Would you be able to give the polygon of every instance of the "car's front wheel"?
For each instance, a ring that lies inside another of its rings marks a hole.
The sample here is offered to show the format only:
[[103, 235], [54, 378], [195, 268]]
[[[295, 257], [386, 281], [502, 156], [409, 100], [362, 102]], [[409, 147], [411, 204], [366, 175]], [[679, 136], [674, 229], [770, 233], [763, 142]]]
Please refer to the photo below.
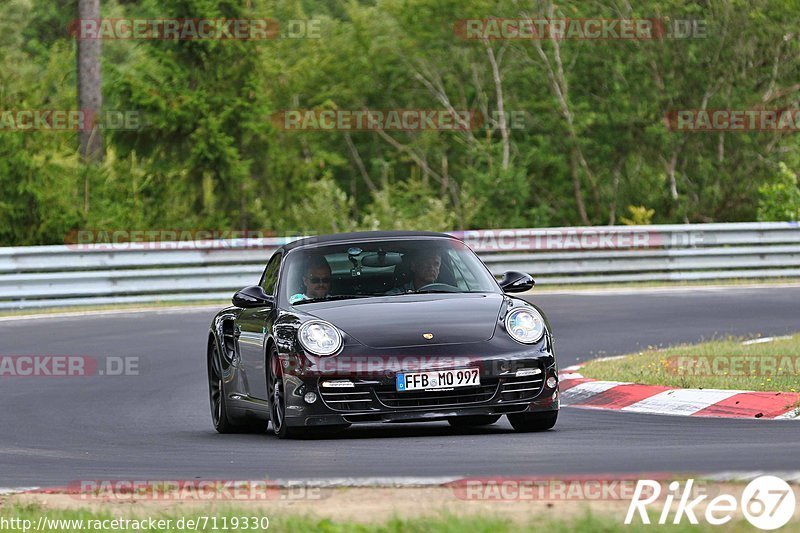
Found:
[[532, 432], [550, 430], [556, 423], [558, 415], [558, 411], [550, 411], [552, 412], [534, 413], [524, 413], [508, 414], [507, 417], [510, 423], [515, 430], [521, 432]]
[[281, 439], [288, 438], [297, 433], [289, 428], [286, 422], [286, 408], [284, 376], [277, 350], [274, 346], [272, 346], [268, 358], [268, 380], [267, 384], [270, 403], [270, 418], [273, 430], [276, 436]]
[[463, 416], [448, 418], [448, 421], [451, 426], [459, 428], [483, 426], [494, 424], [500, 419], [501, 415], [466, 415], [468, 416]]

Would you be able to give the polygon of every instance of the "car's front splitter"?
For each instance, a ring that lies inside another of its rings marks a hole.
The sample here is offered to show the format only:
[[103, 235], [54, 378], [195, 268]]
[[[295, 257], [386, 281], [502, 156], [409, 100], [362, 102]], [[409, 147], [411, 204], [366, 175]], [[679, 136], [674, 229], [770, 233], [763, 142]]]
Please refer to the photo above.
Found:
[[365, 423], [402, 423], [439, 421], [461, 416], [488, 415], [502, 415], [514, 413], [533, 413], [558, 411], [560, 404], [559, 394], [557, 390], [541, 396], [535, 400], [522, 403], [498, 403], [470, 406], [427, 408], [422, 409], [384, 410], [368, 412], [348, 413], [335, 413], [323, 405], [292, 405], [287, 408], [287, 425], [295, 427], [337, 425]]

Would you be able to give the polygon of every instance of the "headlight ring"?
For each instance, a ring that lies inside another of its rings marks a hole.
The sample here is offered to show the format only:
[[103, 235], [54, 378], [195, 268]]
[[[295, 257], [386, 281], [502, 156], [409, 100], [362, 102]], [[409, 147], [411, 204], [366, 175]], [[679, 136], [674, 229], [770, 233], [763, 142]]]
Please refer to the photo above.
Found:
[[545, 332], [545, 325], [543, 316], [535, 309], [531, 308], [520, 308], [510, 311], [507, 315], [504, 322], [507, 333], [516, 341], [525, 344], [532, 344], [538, 342], [543, 336]]
[[311, 320], [302, 324], [298, 330], [297, 336], [300, 343], [304, 349], [313, 354], [319, 356], [326, 356], [333, 355], [341, 349], [343, 341], [342, 336], [338, 329], [328, 322], [321, 320]]

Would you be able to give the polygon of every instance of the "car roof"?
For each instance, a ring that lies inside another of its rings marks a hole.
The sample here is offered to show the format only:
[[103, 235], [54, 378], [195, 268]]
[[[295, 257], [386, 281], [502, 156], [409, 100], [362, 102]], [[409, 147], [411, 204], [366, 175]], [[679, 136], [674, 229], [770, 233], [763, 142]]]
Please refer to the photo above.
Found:
[[346, 243], [350, 241], [357, 242], [367, 240], [404, 238], [423, 237], [434, 237], [458, 240], [451, 235], [445, 233], [426, 231], [367, 231], [365, 232], [354, 232], [308, 237], [297, 240], [287, 244], [281, 247], [282, 250], [287, 251], [297, 248], [312, 245], [325, 244]]

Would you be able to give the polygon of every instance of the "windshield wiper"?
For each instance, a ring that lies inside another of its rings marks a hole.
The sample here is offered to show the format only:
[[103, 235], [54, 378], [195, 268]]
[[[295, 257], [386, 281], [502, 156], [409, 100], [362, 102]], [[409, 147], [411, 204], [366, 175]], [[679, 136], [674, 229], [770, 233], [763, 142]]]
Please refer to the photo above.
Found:
[[292, 305], [297, 305], [301, 304], [310, 303], [348, 299], [365, 298], [369, 297], [372, 295], [333, 295], [322, 298], [304, 299], [296, 302]]
[[418, 294], [431, 293], [445, 293], [450, 294], [461, 293], [464, 291], [456, 291], [437, 289], [427, 289], [425, 290], [419, 290], [408, 294], [414, 294], [414, 293]]

